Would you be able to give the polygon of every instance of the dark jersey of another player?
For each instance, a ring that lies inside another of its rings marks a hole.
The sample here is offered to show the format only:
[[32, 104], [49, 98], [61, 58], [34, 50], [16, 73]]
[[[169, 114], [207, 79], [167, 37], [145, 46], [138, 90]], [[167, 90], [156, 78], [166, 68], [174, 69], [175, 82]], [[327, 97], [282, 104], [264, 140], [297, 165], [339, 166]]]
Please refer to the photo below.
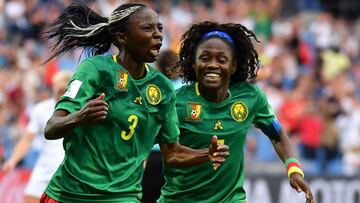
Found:
[[109, 110], [106, 120], [98, 123], [76, 127], [65, 137], [63, 143], [66, 154], [62, 163], [47, 187], [46, 192], [51, 198], [61, 202], [138, 202], [141, 198], [141, 180], [143, 172], [143, 163], [146, 159], [155, 141], [172, 143], [177, 141], [179, 133], [177, 115], [175, 109], [175, 94], [171, 82], [158, 71], [150, 66], [146, 68], [146, 76], [138, 80], [134, 80], [126, 70], [116, 62], [115, 57], [107, 56], [93, 56], [81, 63], [70, 82], [65, 93], [57, 104], [56, 109], [62, 109], [72, 112], [78, 111], [91, 99], [98, 97], [101, 93], [105, 93], [105, 100], [109, 105]]
[[279, 136], [281, 128], [264, 94], [256, 85], [244, 83], [235, 84], [230, 86], [229, 95], [225, 100], [219, 103], [213, 103], [204, 99], [200, 94], [197, 84], [189, 85], [183, 87], [177, 91], [176, 107], [178, 114], [180, 125], [180, 143], [191, 148], [197, 149], [209, 147], [212, 135], [217, 135], [220, 142], [228, 145], [230, 154], [225, 162], [221, 165], [217, 171], [214, 171], [210, 161], [194, 167], [184, 168], [178, 168], [165, 166], [164, 171], [166, 182], [162, 190], [162, 194], [158, 202], [177, 203], [189, 202], [204, 203], [214, 202], [221, 203], [245, 202], [246, 196], [243, 186], [244, 182], [244, 154], [243, 150], [246, 137], [250, 125], [254, 124], [270, 137]]

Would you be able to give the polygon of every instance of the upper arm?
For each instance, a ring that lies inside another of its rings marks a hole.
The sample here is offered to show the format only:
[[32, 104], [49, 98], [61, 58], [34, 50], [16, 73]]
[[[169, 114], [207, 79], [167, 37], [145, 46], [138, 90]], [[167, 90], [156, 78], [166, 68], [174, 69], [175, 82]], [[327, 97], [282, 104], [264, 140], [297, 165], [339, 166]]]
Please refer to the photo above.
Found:
[[273, 110], [267, 99], [266, 95], [260, 90], [259, 89], [260, 93], [258, 101], [257, 110], [258, 111], [256, 111], [253, 123], [258, 128], [266, 135], [271, 139], [274, 140], [278, 140], [282, 132], [282, 128], [280, 123], [277, 119]]
[[66, 110], [69, 112], [74, 112], [80, 110], [82, 106], [86, 104], [89, 100], [96, 97], [97, 91], [100, 85], [99, 78], [99, 74], [97, 69], [93, 63], [88, 60], [86, 60], [80, 64], [68, 84], [65, 93], [60, 99], [57, 103], [55, 109], [57, 110], [61, 109]]

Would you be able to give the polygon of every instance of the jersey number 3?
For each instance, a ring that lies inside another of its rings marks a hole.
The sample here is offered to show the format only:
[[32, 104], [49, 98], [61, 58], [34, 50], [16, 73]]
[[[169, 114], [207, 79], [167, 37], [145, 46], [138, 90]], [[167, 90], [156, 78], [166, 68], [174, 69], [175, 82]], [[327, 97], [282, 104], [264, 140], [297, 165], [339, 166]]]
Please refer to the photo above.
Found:
[[129, 126], [129, 130], [131, 130], [127, 133], [126, 131], [122, 131], [121, 134], [121, 138], [124, 140], [130, 140], [134, 134], [135, 133], [135, 129], [137, 125], [138, 121], [138, 117], [135, 115], [130, 115], [128, 119], [128, 123], [129, 122], [132, 124]]

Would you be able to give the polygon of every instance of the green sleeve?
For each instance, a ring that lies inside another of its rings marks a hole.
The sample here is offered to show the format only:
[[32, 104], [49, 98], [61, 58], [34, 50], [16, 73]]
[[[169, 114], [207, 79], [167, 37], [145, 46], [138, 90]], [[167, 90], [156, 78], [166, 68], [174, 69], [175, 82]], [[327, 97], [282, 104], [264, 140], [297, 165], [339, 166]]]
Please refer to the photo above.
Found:
[[73, 76], [68, 85], [65, 93], [56, 104], [55, 110], [61, 109], [69, 111], [71, 113], [80, 110], [82, 106], [86, 104], [90, 99], [96, 98], [96, 92], [99, 86], [99, 82], [98, 71], [93, 63], [88, 59], [80, 64], [77, 69]]
[[253, 122], [256, 127], [262, 130], [263, 133], [267, 135], [270, 139], [274, 139], [278, 138], [282, 130], [282, 128], [279, 122], [276, 117], [274, 112], [271, 106], [268, 102], [266, 95], [259, 88], [259, 95], [257, 113], [256, 111], [255, 117]]
[[174, 143], [178, 141], [180, 132], [179, 129], [179, 124], [178, 117], [175, 106], [175, 93], [171, 100], [170, 105], [169, 111], [166, 114], [164, 122], [161, 128], [157, 138], [157, 142], [160, 143]]

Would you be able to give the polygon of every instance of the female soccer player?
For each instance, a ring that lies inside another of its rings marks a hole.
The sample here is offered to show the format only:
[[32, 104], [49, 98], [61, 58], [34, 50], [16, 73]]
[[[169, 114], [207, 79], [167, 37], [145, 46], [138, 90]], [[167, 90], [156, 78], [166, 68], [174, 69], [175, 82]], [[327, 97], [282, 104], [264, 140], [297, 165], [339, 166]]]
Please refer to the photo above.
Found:
[[177, 65], [181, 70], [185, 81], [191, 83], [177, 90], [176, 107], [180, 125], [180, 143], [191, 148], [202, 148], [208, 146], [208, 140], [214, 135], [218, 136], [218, 141], [229, 146], [230, 155], [218, 170], [214, 172], [210, 167], [211, 163], [206, 163], [190, 168], [182, 168], [165, 165], [164, 171], [166, 182], [161, 192], [160, 203], [187, 202], [205, 203], [212, 202], [232, 203], [237, 202], [243, 203], [247, 201], [243, 186], [244, 182], [244, 154], [243, 150], [248, 128], [253, 124], [260, 129], [270, 138], [277, 153], [286, 166], [291, 186], [299, 192], [304, 191], [308, 203], [313, 202], [313, 196], [307, 184], [303, 178], [304, 174], [297, 159], [295, 159], [287, 136], [283, 132], [270, 106], [264, 93], [252, 82], [256, 76], [259, 65], [258, 55], [252, 43], [251, 38], [257, 40], [255, 34], [239, 24], [218, 24], [214, 22], [203, 22], [194, 25], [183, 35], [180, 53], [180, 60]]
[[[61, 165], [55, 173], [40, 201], [43, 202], [139, 202], [141, 198], [141, 180], [143, 172], [143, 164], [155, 142], [159, 142], [166, 164], [184, 167], [202, 163], [211, 160], [215, 165], [214, 169], [223, 162], [228, 153], [226, 146], [217, 144], [217, 137], [210, 138], [207, 148], [199, 150], [193, 150], [179, 145], [178, 140], [179, 130], [177, 125], [178, 121], [175, 109], [175, 94], [171, 83], [162, 74], [145, 63], [155, 61], [162, 43], [162, 27], [155, 12], [141, 4], [123, 4], [113, 11], [109, 18], [101, 17], [87, 7], [77, 4], [71, 4], [50, 28], [46, 35], [48, 39], [54, 40], [54, 53], [49, 59], [59, 56], [72, 49], [85, 47], [92, 51], [93, 56], [80, 63], [69, 84], [66, 92], [56, 105], [55, 110], [45, 129], [45, 138], [50, 139], [64, 138], [65, 157]], [[109, 50], [111, 45], [115, 45], [119, 51], [118, 55], [110, 56], [101, 55]]]

